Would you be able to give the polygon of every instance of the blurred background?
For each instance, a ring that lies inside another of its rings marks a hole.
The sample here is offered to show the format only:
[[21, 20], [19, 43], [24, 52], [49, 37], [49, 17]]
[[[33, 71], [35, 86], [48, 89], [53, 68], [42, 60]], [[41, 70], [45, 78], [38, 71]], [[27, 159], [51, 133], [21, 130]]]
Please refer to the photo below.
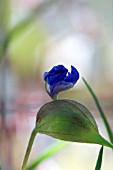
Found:
[[[0, 0], [0, 165], [2, 170], [18, 170], [20, 169], [31, 132], [35, 125], [35, 120], [36, 114], [40, 107], [47, 102], [51, 101], [45, 90], [43, 78], [43, 73], [50, 70], [54, 65], [63, 64], [68, 68], [72, 65], [76, 67], [79, 71], [82, 78], [82, 75], [90, 84], [96, 93], [105, 112], [112, 129], [113, 129], [113, 36], [113, 0], [53, 0]], [[95, 166], [100, 146], [88, 144], [71, 143], [55, 155], [41, 163], [36, 169], [39, 170], [93, 170]], [[106, 138], [108, 138], [104, 125], [100, 117], [94, 102], [84, 84], [81, 78], [80, 79], [73, 89], [63, 92], [59, 95], [59, 98], [69, 98], [83, 103], [92, 113], [95, 118], [99, 128], [100, 133]], [[29, 161], [30, 162], [39, 156], [42, 151], [50, 145], [58, 141], [58, 140], [41, 134], [37, 135]], [[111, 150], [105, 147], [104, 154], [104, 159], [102, 166], [102, 170], [113, 170], [113, 154]]]

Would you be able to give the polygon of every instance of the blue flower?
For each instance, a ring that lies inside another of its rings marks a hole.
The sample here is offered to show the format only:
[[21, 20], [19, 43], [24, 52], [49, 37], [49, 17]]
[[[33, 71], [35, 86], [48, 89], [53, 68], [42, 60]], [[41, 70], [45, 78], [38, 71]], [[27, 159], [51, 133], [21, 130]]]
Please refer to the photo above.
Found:
[[72, 88], [79, 78], [79, 73], [75, 67], [73, 66], [71, 66], [71, 73], [67, 71], [69, 70], [62, 65], [56, 65], [58, 66], [54, 66], [49, 72], [45, 72], [44, 75], [44, 79], [46, 82], [46, 88], [47, 92], [53, 100], [54, 99], [55, 99], [58, 93], [62, 91], [68, 90], [68, 89]]

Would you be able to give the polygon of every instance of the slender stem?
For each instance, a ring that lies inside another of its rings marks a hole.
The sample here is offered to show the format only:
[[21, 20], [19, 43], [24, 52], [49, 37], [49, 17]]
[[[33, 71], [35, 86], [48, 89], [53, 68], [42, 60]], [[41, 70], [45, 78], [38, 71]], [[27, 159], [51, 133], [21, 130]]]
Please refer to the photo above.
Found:
[[56, 143], [49, 147], [45, 150], [43, 150], [45, 151], [41, 153], [43, 154], [40, 154], [38, 158], [31, 163], [26, 169], [27, 170], [31, 170], [35, 169], [38, 165], [46, 159], [55, 154], [62, 149], [68, 145], [70, 144], [66, 142], [59, 142], [57, 143]]
[[37, 133], [35, 129], [34, 129], [31, 134], [30, 138], [27, 149], [25, 155], [24, 159], [21, 170], [25, 170], [26, 168], [27, 163], [31, 150], [35, 137]]
[[113, 134], [107, 119], [105, 115], [103, 110], [102, 109], [98, 100], [95, 94], [92, 89], [84, 78], [82, 78], [85, 84], [92, 96], [99, 111], [104, 123], [109, 136], [111, 143], [113, 143]]
[[49, 96], [54, 100], [58, 100], [58, 96], [56, 95], [52, 96]]
[[99, 152], [99, 153], [96, 165], [95, 170], [100, 170], [101, 168], [102, 162], [103, 150], [103, 146], [102, 146]]

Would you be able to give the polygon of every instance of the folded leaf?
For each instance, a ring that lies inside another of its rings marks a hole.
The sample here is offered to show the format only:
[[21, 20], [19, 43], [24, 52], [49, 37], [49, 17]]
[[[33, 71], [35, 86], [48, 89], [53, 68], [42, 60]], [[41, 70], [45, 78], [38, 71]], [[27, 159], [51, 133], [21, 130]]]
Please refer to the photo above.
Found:
[[72, 100], [55, 100], [57, 101], [53, 101], [46, 104], [40, 109], [37, 115], [36, 124], [36, 128], [37, 132], [51, 136], [58, 139], [68, 141], [75, 142], [92, 143], [99, 144], [105, 146], [107, 146], [113, 148], [112, 144], [111, 144], [107, 141], [99, 134], [98, 130], [97, 125], [93, 117], [86, 107], [79, 103]]

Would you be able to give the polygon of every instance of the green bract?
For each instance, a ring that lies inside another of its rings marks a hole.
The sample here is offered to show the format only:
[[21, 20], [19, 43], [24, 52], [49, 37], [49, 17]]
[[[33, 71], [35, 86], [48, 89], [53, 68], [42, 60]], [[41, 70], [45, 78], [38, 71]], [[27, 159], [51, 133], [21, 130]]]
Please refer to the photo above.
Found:
[[56, 100], [58, 101], [53, 101], [46, 104], [40, 109], [37, 115], [36, 123], [36, 127], [35, 130], [40, 133], [48, 135], [61, 140], [69, 141], [74, 142], [93, 143], [103, 145], [103, 146], [107, 146], [113, 148], [113, 145], [111, 144], [107, 141], [99, 134], [97, 125], [93, 117], [86, 107], [79, 103], [71, 100]]

